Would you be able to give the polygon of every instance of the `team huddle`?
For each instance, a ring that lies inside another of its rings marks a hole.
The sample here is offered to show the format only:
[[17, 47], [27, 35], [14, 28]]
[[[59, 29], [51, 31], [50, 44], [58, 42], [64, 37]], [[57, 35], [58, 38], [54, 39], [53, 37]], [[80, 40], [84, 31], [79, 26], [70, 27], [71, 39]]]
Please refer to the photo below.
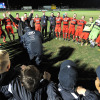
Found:
[[[45, 13], [46, 12], [43, 12], [43, 16], [41, 17], [40, 18], [38, 14], [35, 14], [37, 15], [33, 18], [31, 14], [30, 13], [28, 18], [26, 13], [23, 14], [25, 15], [20, 18], [19, 17], [19, 13], [16, 13], [16, 18], [14, 18], [18, 21], [23, 20], [23, 18], [26, 20], [24, 21], [28, 23], [28, 26], [37, 31], [40, 31], [45, 39], [46, 36], [47, 38], [47, 30], [48, 20], [50, 23], [49, 38], [51, 38], [51, 34], [53, 30], [53, 36], [55, 39], [55, 35], [57, 40], [59, 38], [60, 41], [61, 37], [61, 30], [63, 34], [63, 39], [66, 40], [67, 40], [67, 37], [69, 42], [70, 40], [71, 34], [73, 37], [73, 42], [75, 42], [75, 39], [79, 45], [80, 42], [82, 47], [84, 43], [84, 39], [86, 42], [85, 46], [86, 45], [88, 45], [89, 41], [91, 45], [89, 46], [94, 47], [96, 45], [100, 46], [100, 37], [99, 33], [100, 29], [100, 15], [98, 19], [93, 22], [93, 17], [91, 17], [89, 18], [89, 22], [86, 22], [85, 20], [85, 16], [82, 16], [82, 18], [80, 20], [76, 19], [77, 15], [75, 12], [72, 18], [68, 17], [67, 13], [64, 14], [63, 17], [60, 16], [60, 12], [57, 13], [57, 17], [53, 15], [55, 14], [52, 12], [50, 17], [46, 16]], [[3, 25], [5, 25], [5, 29], [10, 40], [11, 42], [10, 32], [13, 36], [13, 40], [15, 39], [14, 30], [13, 32], [12, 23], [13, 25], [17, 30], [18, 28], [18, 24], [17, 24], [10, 19], [11, 18], [6, 17], [6, 13], [3, 13], [4, 18], [2, 19], [0, 19], [0, 38], [3, 34], [3, 42], [6, 42], [6, 35], [2, 28]], [[20, 38], [20, 34], [25, 34], [20, 31], [18, 31], [18, 34]], [[76, 31], [75, 28], [76, 24], [77, 26]], [[1, 24], [2, 21], [2, 26]], [[63, 22], [63, 27], [62, 25]], [[45, 35], [44, 33], [45, 30]], [[62, 27], [62, 31], [61, 29]]]

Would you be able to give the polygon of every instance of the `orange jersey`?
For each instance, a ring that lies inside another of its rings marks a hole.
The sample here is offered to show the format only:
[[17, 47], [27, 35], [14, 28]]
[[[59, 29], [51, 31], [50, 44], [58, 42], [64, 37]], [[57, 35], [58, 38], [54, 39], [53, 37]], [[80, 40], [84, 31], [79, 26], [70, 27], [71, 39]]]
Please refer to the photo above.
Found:
[[10, 25], [12, 25], [12, 20], [11, 22], [10, 18], [6, 17], [2, 20], [3, 24], [5, 24], [5, 26]]
[[57, 26], [61, 27], [61, 23], [63, 20], [63, 18], [61, 17], [56, 17], [56, 26]]
[[69, 17], [65, 17], [64, 19], [63, 17], [63, 26], [68, 26], [69, 24], [70, 18]]
[[70, 27], [75, 27], [76, 23], [77, 25], [78, 20], [73, 18], [71, 18]]
[[35, 25], [40, 25], [41, 19], [42, 18], [34, 18]]
[[77, 24], [78, 24], [77, 28], [80, 29], [80, 28], [83, 29], [85, 24], [86, 24], [86, 21], [82, 20], [79, 20]]

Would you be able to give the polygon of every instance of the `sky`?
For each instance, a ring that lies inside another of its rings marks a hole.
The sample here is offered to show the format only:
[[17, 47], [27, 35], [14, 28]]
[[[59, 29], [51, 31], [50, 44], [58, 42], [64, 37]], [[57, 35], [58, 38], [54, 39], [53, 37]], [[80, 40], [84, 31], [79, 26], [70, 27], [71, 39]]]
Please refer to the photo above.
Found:
[[100, 0], [5, 0], [0, 0], [0, 2], [5, 2], [7, 7], [7, 1], [8, 1], [8, 3], [11, 9], [12, 8], [19, 8], [19, 9], [23, 6], [32, 6], [34, 10], [35, 9], [38, 8], [40, 6], [49, 5], [54, 4], [58, 6], [59, 7], [61, 7], [61, 5], [64, 6], [69, 6], [71, 8], [100, 8]]

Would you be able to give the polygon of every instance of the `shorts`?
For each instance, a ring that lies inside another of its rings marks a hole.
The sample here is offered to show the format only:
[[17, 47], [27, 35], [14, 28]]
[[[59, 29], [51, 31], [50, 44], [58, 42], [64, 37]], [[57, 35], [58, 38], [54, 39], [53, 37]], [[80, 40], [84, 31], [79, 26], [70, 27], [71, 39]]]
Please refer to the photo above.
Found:
[[96, 40], [96, 43], [100, 44], [100, 34]]
[[75, 33], [75, 27], [70, 27], [69, 30], [69, 34], [70, 34], [74, 35]]
[[55, 27], [55, 33], [59, 32], [60, 34], [61, 30], [61, 27], [59, 26], [60, 27]]
[[75, 36], [79, 36], [79, 38], [82, 33], [83, 29], [76, 29]]
[[6, 27], [6, 31], [8, 35], [11, 31], [11, 34], [15, 34], [14, 33], [13, 29], [11, 25], [7, 26]]
[[63, 25], [63, 31], [62, 29], [63, 33], [68, 33], [68, 27], [64, 27]]
[[90, 33], [86, 32], [82, 32], [82, 34], [80, 36], [81, 39], [83, 39], [87, 40], [89, 36]]
[[42, 32], [41, 31], [41, 26], [35, 26], [35, 30]]

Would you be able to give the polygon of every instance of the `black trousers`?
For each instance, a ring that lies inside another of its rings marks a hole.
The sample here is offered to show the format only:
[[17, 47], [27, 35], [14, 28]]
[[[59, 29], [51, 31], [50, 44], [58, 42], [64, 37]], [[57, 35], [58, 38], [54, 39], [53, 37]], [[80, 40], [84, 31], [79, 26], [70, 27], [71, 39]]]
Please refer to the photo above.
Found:
[[51, 25], [50, 26], [49, 37], [50, 38], [51, 38], [51, 34], [53, 30], [53, 39], [55, 36], [55, 26]]
[[[47, 34], [47, 25], [43, 26], [42, 27], [42, 34], [44, 38], [44, 35], [46, 38]], [[45, 31], [45, 35], [44, 34], [44, 29]]]

